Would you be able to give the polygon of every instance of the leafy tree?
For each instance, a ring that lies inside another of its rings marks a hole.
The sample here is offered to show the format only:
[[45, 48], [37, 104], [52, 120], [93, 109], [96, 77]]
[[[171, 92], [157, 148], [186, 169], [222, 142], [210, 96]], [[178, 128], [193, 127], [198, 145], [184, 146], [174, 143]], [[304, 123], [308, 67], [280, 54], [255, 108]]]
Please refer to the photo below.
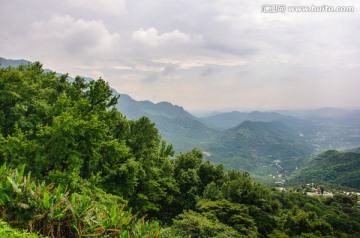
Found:
[[130, 137], [128, 140], [128, 145], [131, 149], [133, 154], [137, 159], [142, 160], [147, 160], [147, 162], [151, 162], [150, 158], [156, 156], [161, 142], [161, 139], [157, 129], [154, 124], [146, 117], [143, 117], [135, 121], [130, 121]]
[[220, 189], [215, 183], [216, 182], [212, 182], [208, 184], [207, 185], [204, 190], [203, 194], [203, 198], [206, 199], [214, 201], [219, 200], [223, 198], [223, 195]]
[[267, 202], [269, 191], [258, 183], [251, 182], [250, 174], [246, 172], [244, 174], [238, 171], [232, 170], [227, 173], [226, 181], [223, 188], [225, 197], [229, 198], [231, 201], [241, 203], [252, 205], [257, 205], [261, 206], [266, 204]]
[[182, 237], [201, 237], [205, 238], [210, 237], [244, 237], [239, 234], [236, 230], [217, 221], [209, 219], [202, 215], [198, 213], [194, 212], [190, 210], [185, 212], [177, 217], [174, 221], [174, 226], [176, 233]]
[[[106, 110], [106, 109], [116, 105], [118, 100], [119, 96], [113, 96], [112, 93], [113, 93], [107, 82], [106, 82], [101, 78], [97, 79], [99, 80], [94, 81], [90, 81], [89, 85], [89, 89], [87, 90], [85, 94], [89, 100], [90, 108], [90, 110], [97, 110], [102, 111]], [[81, 82], [77, 82], [77, 83], [81, 88]]]
[[251, 216], [249, 215], [249, 211], [246, 205], [236, 203], [232, 203], [226, 200], [209, 201], [203, 200], [197, 203], [196, 208], [202, 214], [210, 219], [215, 218], [220, 222], [228, 226], [232, 227], [239, 232], [239, 234], [249, 237], [257, 237], [258, 235], [257, 228], [255, 222]]
[[175, 201], [176, 203], [177, 214], [181, 213], [181, 210], [194, 209], [196, 203], [196, 199], [202, 195], [200, 189], [201, 183], [201, 179], [198, 174], [198, 169], [202, 162], [202, 154], [200, 150], [195, 149], [187, 153], [182, 153], [178, 156], [176, 158], [174, 162], [174, 177], [178, 185], [180, 194], [177, 200]]
[[333, 230], [330, 224], [323, 220], [318, 218], [316, 214], [312, 212], [310, 212], [306, 213], [306, 212], [300, 209], [295, 207], [287, 215], [286, 221], [283, 228], [287, 229], [287, 233], [292, 236], [296, 235], [300, 235], [303, 233], [309, 233], [316, 232], [317, 235], [332, 235], [333, 231]]
[[225, 173], [223, 165], [219, 165], [215, 166], [210, 162], [208, 161], [204, 161], [199, 165], [198, 170], [198, 174], [201, 179], [200, 192], [204, 191], [205, 188], [209, 183], [214, 182], [220, 185], [223, 181]]

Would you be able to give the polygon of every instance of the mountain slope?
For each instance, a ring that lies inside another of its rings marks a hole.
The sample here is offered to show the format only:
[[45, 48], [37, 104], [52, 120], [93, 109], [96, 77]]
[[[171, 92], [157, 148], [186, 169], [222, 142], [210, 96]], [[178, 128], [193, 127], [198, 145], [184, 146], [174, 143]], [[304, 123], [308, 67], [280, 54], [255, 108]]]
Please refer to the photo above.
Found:
[[229, 129], [236, 126], [245, 121], [255, 121], [268, 122], [282, 119], [284, 116], [278, 113], [274, 112], [261, 112], [257, 111], [251, 112], [244, 112], [232, 111], [234, 112], [222, 113], [211, 116], [200, 118], [200, 121], [204, 124], [210, 128], [221, 130], [224, 130]]
[[291, 176], [290, 183], [308, 183], [312, 182], [318, 184], [327, 183], [336, 186], [343, 186], [352, 188], [356, 189], [360, 189], [360, 153], [356, 152], [341, 152], [334, 150], [329, 150], [318, 155], [314, 157], [308, 159], [304, 167]]
[[181, 107], [172, 104], [168, 102], [161, 102], [156, 104], [149, 101], [137, 101], [125, 94], [121, 94], [117, 106], [117, 107], [128, 119], [137, 119], [143, 116], [145, 116], [155, 123], [160, 132], [167, 141], [173, 144], [175, 149], [177, 152], [189, 150], [196, 147], [203, 149], [207, 144], [211, 142], [213, 137], [215, 136], [215, 132], [204, 125], [188, 112]]
[[303, 142], [303, 138], [286, 126], [278, 122], [260, 122], [246, 121], [235, 127], [223, 132], [216, 138], [215, 143], [208, 147], [208, 152], [213, 155], [208, 158], [217, 163], [222, 163], [231, 168], [250, 171], [260, 175], [266, 175], [270, 173], [284, 172], [285, 174], [294, 169], [301, 163], [302, 159], [312, 153], [312, 148], [308, 146]]
[[0, 62], [1, 66], [5, 68], [10, 66], [12, 67], [16, 67], [23, 64], [30, 64], [31, 62], [26, 60], [20, 59], [22, 60], [15, 60], [7, 59], [0, 57]]

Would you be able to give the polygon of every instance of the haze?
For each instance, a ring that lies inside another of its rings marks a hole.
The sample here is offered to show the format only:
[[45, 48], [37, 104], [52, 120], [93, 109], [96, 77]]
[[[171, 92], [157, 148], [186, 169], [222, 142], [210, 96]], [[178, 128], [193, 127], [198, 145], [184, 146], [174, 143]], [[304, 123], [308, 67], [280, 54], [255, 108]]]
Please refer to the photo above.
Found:
[[[100, 76], [109, 81], [110, 85], [120, 92], [128, 94], [137, 100], [166, 101], [180, 105], [189, 110], [215, 110], [227, 108], [295, 109], [300, 108], [335, 107], [352, 108], [360, 106], [360, 1], [346, 1], [346, 5], [355, 7], [355, 12], [331, 13], [261, 13], [263, 1], [221, 0], [196, 1], [180, 0], [127, 1], [121, 0], [82, 0], [50, 1], [40, 0], [26, 1], [14, 0], [10, 1], [0, 0], [0, 56], [9, 59], [23, 59], [42, 62], [45, 67], [59, 72], [96, 78]], [[276, 4], [343, 6], [345, 1], [280, 1]]]

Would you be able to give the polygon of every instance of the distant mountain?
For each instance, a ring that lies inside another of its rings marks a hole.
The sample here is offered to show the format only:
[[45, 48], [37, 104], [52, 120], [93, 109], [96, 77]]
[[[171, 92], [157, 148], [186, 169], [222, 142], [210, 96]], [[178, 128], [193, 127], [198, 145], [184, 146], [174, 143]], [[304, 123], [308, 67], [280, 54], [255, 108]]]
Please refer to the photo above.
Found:
[[14, 67], [18, 67], [20, 65], [25, 64], [29, 64], [32, 62], [25, 60], [21, 59], [19, 60], [15, 60], [7, 59], [0, 57], [0, 63], [2, 67], [10, 67], [8, 66]]
[[216, 137], [215, 142], [208, 147], [208, 151], [211, 155], [208, 159], [217, 163], [222, 163], [228, 167], [231, 168], [249, 171], [259, 175], [275, 174], [280, 171], [286, 173], [288, 173], [300, 165], [303, 158], [309, 156], [314, 150], [305, 143], [302, 137], [296, 132], [279, 122], [262, 122], [246, 121], [235, 127], [222, 132]]
[[338, 108], [319, 108], [321, 109], [309, 110], [301, 110], [287, 111], [289, 110], [277, 111], [281, 114], [294, 117], [313, 121], [332, 122], [342, 121], [347, 120], [351, 120], [355, 119], [358, 124], [360, 124], [360, 110], [349, 110]]
[[[137, 101], [133, 99], [128, 95], [124, 94], [121, 94], [117, 105], [118, 110], [129, 119], [137, 119], [143, 116], [148, 117], [151, 121], [155, 123], [163, 137], [168, 143], [172, 143], [176, 152], [186, 151], [195, 148], [203, 148], [211, 141], [214, 136], [214, 131], [208, 128], [200, 122], [196, 118], [179, 106], [174, 105], [168, 102], [161, 102], [156, 104], [149, 101]], [[9, 66], [16, 67], [22, 64], [28, 64], [32, 62], [25, 60], [11, 60], [0, 58], [2, 67], [7, 67]], [[114, 88], [113, 90], [114, 94], [120, 95]], [[85, 80], [91, 80], [93, 79], [87, 78]]]
[[172, 104], [168, 102], [153, 103], [149, 101], [137, 101], [125, 94], [121, 94], [117, 106], [117, 107], [128, 119], [137, 119], [143, 116], [147, 117], [156, 124], [156, 126], [167, 142], [172, 143], [177, 152], [182, 151], [189, 150], [196, 147], [203, 149], [207, 144], [211, 142], [215, 135], [215, 131], [208, 128], [200, 122], [192, 115], [181, 107]]
[[242, 112], [234, 111], [232, 112], [216, 114], [211, 116], [200, 118], [199, 120], [204, 124], [210, 128], [221, 130], [229, 129], [236, 126], [245, 121], [254, 121], [267, 122], [279, 120], [286, 117], [276, 112], [261, 112], [257, 111], [251, 112]]
[[360, 147], [356, 147], [358, 148], [354, 148], [346, 150], [345, 152], [355, 152], [360, 153]]
[[341, 152], [334, 150], [329, 150], [307, 160], [305, 166], [299, 170], [289, 179], [289, 183], [301, 183], [330, 184], [334, 186], [343, 186], [360, 190], [360, 152]]
[[[181, 107], [167, 102], [154, 103], [149, 101], [137, 101], [125, 94], [121, 94], [117, 107], [128, 119], [136, 119], [145, 116], [154, 122], [165, 140], [173, 145], [177, 152], [186, 151], [196, 147], [206, 151], [207, 159], [217, 163], [222, 163], [228, 168], [246, 170], [259, 175], [278, 174], [288, 174], [296, 168], [302, 166], [303, 158], [308, 156], [315, 150], [319, 152], [332, 148], [333, 149], [355, 148], [360, 146], [360, 110], [350, 111], [341, 109], [327, 108], [307, 111], [253, 112], [237, 112], [223, 113], [217, 112], [209, 116], [200, 118], [195, 117]], [[2, 67], [12, 66], [16, 67], [21, 64], [29, 64], [28, 60], [8, 60], [0, 57]], [[119, 93], [113, 89], [115, 95]]]

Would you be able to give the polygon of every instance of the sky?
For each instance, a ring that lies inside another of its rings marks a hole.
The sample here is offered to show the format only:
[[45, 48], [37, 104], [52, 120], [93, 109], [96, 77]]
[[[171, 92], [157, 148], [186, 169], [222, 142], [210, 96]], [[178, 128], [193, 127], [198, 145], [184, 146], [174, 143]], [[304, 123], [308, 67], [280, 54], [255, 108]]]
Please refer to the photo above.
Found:
[[[0, 0], [0, 56], [9, 59], [23, 59], [42, 62], [44, 66], [57, 72], [96, 78], [101, 77], [120, 93], [125, 93], [137, 100], [149, 100], [153, 102], [167, 101], [191, 111], [301, 109], [327, 107], [360, 108], [360, 1], [315, 0], [309, 1], [283, 0], [270, 1], [258, 0], [141, 0]], [[353, 6], [354, 12], [290, 12], [288, 6], [312, 6]], [[286, 5], [285, 12], [269, 13], [268, 3]]]

